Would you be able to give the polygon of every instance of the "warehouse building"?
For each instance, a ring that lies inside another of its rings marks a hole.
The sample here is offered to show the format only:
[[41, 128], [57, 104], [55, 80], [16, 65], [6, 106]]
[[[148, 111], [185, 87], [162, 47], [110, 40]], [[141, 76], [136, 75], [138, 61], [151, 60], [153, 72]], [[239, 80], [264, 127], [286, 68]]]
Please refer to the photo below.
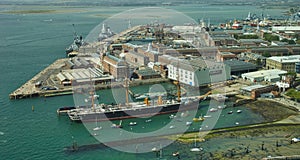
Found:
[[79, 83], [83, 83], [93, 81], [96, 83], [94, 84], [104, 83], [109, 82], [113, 80], [113, 78], [112, 76], [103, 74], [103, 73], [100, 69], [96, 68], [77, 68], [79, 69], [75, 69], [63, 70], [59, 73], [56, 75], [56, 80], [59, 81], [60, 84], [65, 86], [72, 85], [72, 83], [76, 82]]
[[225, 64], [229, 66], [231, 71], [231, 75], [239, 76], [244, 73], [252, 72], [257, 70], [257, 66], [255, 64], [248, 62], [246, 62], [234, 59], [230, 59], [232, 60], [228, 60], [224, 61]]
[[271, 57], [266, 59], [266, 68], [269, 69], [277, 69], [284, 70], [288, 72], [295, 72], [296, 70], [296, 63], [299, 62], [300, 62], [300, 55], [293, 55], [291, 56], [281, 56]]
[[201, 59], [202, 58], [195, 58], [197, 59], [187, 60], [182, 60], [178, 59], [174, 61], [173, 61], [167, 66], [168, 68], [168, 78], [172, 80], [179, 80], [179, 82], [192, 86], [196, 87], [203, 86], [213, 83], [225, 81], [230, 79], [230, 68], [229, 66], [222, 63], [215, 62]]
[[260, 82], [264, 81], [273, 82], [277, 82], [281, 80], [283, 75], [287, 74], [287, 71], [285, 71], [277, 69], [273, 69], [271, 70], [263, 70], [254, 72], [246, 73], [245, 73], [241, 75], [244, 80], [248, 80], [252, 82]]

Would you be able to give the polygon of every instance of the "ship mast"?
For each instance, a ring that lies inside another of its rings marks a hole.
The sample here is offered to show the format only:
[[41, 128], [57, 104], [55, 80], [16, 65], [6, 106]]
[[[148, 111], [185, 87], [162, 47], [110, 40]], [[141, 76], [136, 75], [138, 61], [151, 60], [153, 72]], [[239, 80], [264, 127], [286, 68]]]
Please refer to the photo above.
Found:
[[174, 82], [177, 87], [177, 101], [180, 102], [181, 102], [181, 89], [179, 79], [180, 72], [179, 71], [179, 55], [178, 57], [178, 61], [176, 70], [178, 70], [176, 78], [178, 79]]
[[91, 98], [91, 101], [92, 105], [91, 103], [93, 111], [95, 112], [94, 98], [95, 93], [94, 92], [92, 88], [93, 86], [93, 84], [91, 76], [91, 71], [89, 68], [89, 72], [90, 76], [89, 78], [90, 78], [91, 85], [90, 83], [91, 87], [90, 85], [91, 90], [89, 94], [90, 94]]
[[129, 102], [129, 81], [126, 75], [125, 80], [125, 84], [124, 85], [126, 92], [126, 106], [128, 106]]
[[128, 64], [124, 59], [125, 64], [126, 62], [126, 67], [125, 76], [124, 85], [126, 93], [125, 97], [126, 95], [126, 106], [130, 105], [129, 104], [129, 81], [128, 76], [129, 68]]
[[94, 98], [94, 92], [92, 90], [91, 93], [89, 94], [91, 94], [92, 108], [95, 113], [95, 111]]

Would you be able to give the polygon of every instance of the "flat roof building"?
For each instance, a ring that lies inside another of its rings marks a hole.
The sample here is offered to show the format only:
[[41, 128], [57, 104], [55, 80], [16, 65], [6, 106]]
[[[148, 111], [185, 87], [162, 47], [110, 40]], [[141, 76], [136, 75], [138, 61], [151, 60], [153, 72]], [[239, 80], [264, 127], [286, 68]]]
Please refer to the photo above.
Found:
[[66, 86], [66, 85], [70, 85], [75, 82], [78, 83], [85, 83], [83, 82], [89, 83], [90, 81], [94, 81], [97, 85], [97, 83], [108, 82], [112, 80], [113, 78], [112, 76], [103, 74], [103, 73], [100, 69], [96, 68], [76, 68], [78, 69], [73, 69], [63, 70], [59, 73], [56, 76], [56, 77], [60, 84]]
[[187, 60], [183, 60], [177, 59], [173, 61], [167, 66], [168, 68], [168, 78], [172, 80], [179, 80], [179, 82], [183, 83], [188, 85], [197, 87], [207, 85], [213, 83], [226, 81], [226, 80], [230, 79], [230, 68], [229, 66], [224, 64], [224, 63], [215, 62], [207, 60], [204, 60], [200, 58], [195, 58], [197, 59]]
[[300, 62], [300, 55], [294, 55], [290, 56], [281, 56], [271, 57], [266, 59], [266, 68], [269, 69], [277, 69], [284, 70], [288, 72], [295, 72], [296, 70], [295, 63]]
[[240, 90], [243, 95], [245, 95], [249, 96], [253, 99], [255, 99], [260, 96], [264, 97], [268, 96], [266, 97], [274, 97], [274, 95], [272, 96], [270, 96], [270, 92], [277, 91], [278, 91], [278, 87], [275, 85], [268, 85], [268, 86], [257, 84], [259, 85], [253, 85], [241, 88]]
[[234, 59], [238, 59], [237, 58], [236, 54], [234, 54], [230, 52], [218, 52], [217, 56], [216, 57], [216, 58], [218, 62], [222, 62], [226, 60]]
[[257, 66], [255, 64], [248, 62], [246, 62], [234, 59], [230, 59], [232, 60], [227, 60], [223, 62], [230, 67], [231, 71], [231, 75], [233, 75], [240, 76], [241, 74], [250, 72], [255, 71], [257, 70]]
[[252, 82], [263, 82], [261, 81], [275, 82], [280, 81], [283, 75], [287, 74], [287, 71], [285, 71], [277, 69], [273, 69], [271, 70], [263, 70], [254, 72], [246, 73], [245, 73], [241, 75], [243, 79], [248, 80], [250, 80]]

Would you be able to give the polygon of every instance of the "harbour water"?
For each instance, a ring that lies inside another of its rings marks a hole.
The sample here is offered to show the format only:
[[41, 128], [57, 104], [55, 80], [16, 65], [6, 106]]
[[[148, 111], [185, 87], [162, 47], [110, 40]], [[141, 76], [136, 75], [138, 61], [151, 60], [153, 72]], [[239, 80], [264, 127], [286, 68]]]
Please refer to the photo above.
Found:
[[[9, 100], [8, 95], [47, 66], [59, 58], [65, 57], [64, 50], [72, 41], [73, 35], [72, 24], [75, 24], [78, 34], [86, 35], [97, 25], [106, 18], [114, 14], [132, 8], [130, 7], [114, 7], [110, 8], [104, 7], [95, 8], [93, 7], [79, 8], [48, 7], [48, 9], [57, 9], [62, 12], [51, 13], [31, 14], [22, 14], [2, 13], [6, 11], [31, 9], [29, 5], [24, 8], [17, 6], [0, 6], [0, 37], [1, 54], [0, 63], [0, 152], [0, 159], [106, 159], [156, 159], [155, 153], [135, 154], [126, 153], [103, 147], [100, 149], [86, 150], [79, 152], [66, 152], [65, 148], [72, 145], [74, 139], [80, 145], [93, 144], [98, 142], [86, 129], [82, 124], [72, 123], [65, 117], [58, 117], [56, 113], [57, 107], [74, 105], [73, 97], [71, 95], [65, 96], [46, 98], [38, 98], [15, 100]], [[184, 6], [171, 6], [172, 9], [185, 13], [195, 19], [202, 18], [210, 18], [211, 23], [220, 23], [230, 19], [246, 17], [249, 11], [259, 14], [263, 10], [255, 6], [201, 6], [188, 5]], [[216, 127], [224, 127], [232, 125], [237, 121], [243, 124], [258, 122], [262, 120], [260, 116], [254, 114], [249, 110], [242, 108], [245, 112], [241, 113], [249, 116], [231, 117], [226, 115], [218, 121]], [[263, 12], [279, 18], [283, 10], [275, 9], [271, 10], [266, 10]], [[99, 92], [100, 96], [104, 102], [109, 102], [110, 99], [108, 95], [110, 91], [106, 90]], [[178, 145], [171, 145], [165, 149], [165, 155], [169, 155], [176, 150]], [[204, 101], [201, 105], [204, 113], [208, 108]], [[168, 117], [162, 116], [157, 119], [163, 120]], [[172, 160], [172, 157], [165, 157]]]

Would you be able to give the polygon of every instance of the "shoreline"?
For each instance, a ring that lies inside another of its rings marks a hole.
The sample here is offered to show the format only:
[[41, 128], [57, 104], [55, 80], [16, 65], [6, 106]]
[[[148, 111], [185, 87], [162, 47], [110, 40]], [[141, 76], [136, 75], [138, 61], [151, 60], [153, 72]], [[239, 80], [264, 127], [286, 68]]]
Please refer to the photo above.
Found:
[[[256, 124], [217, 129], [206, 132], [194, 132], [186, 133], [180, 136], [173, 135], [171, 138], [180, 144], [185, 144], [185, 146], [189, 146], [196, 141], [203, 150], [201, 153], [202, 158], [207, 159], [213, 158], [218, 159], [253, 159], [251, 158], [260, 159], [268, 157], [300, 155], [300, 151], [296, 149], [300, 147], [300, 143], [291, 143], [292, 138], [300, 136], [300, 113], [294, 108], [286, 105], [278, 107], [272, 112], [270, 114], [278, 113], [270, 117], [274, 119], [266, 119], [265, 122]], [[259, 110], [260, 106], [256, 106], [262, 100], [258, 100], [247, 104], [249, 108], [258, 109], [255, 112], [264, 116], [264, 110]], [[185, 150], [183, 154], [188, 154], [188, 148], [179, 146], [180, 150]], [[213, 143], [218, 143], [218, 147], [214, 147]], [[277, 119], [277, 116], [281, 117], [283, 119]], [[274, 106], [277, 102], [272, 102]], [[282, 108], [281, 112], [278, 108]], [[264, 149], [261, 149], [263, 144]], [[263, 102], [261, 105], [265, 105]], [[274, 107], [273, 105], [268, 107]]]

